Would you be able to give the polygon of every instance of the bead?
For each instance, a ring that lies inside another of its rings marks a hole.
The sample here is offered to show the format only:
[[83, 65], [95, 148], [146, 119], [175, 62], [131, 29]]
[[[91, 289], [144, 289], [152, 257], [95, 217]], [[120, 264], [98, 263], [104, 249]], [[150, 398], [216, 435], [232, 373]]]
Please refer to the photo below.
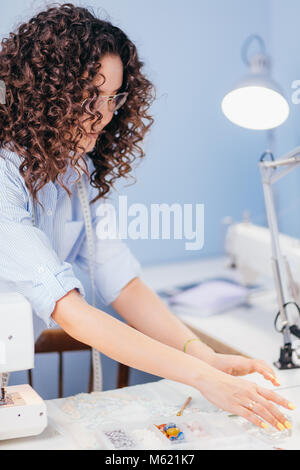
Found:
[[178, 433], [179, 435], [180, 430], [177, 428], [168, 428], [170, 429], [166, 429], [168, 430], [166, 431], [169, 436], [173, 436], [177, 437]]
[[164, 430], [166, 431], [170, 428], [176, 428], [176, 424], [174, 423], [169, 423], [165, 425]]

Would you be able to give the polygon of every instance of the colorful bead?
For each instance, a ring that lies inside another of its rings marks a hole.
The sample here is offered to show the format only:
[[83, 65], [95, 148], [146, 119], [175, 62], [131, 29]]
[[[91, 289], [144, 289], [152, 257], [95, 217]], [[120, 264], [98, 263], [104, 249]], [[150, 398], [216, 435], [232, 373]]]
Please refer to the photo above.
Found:
[[170, 428], [166, 430], [168, 431], [166, 431], [169, 436], [173, 436], [177, 437], [177, 435], [178, 435], [180, 431], [179, 429], [174, 427], [175, 428]]
[[176, 428], [176, 424], [174, 423], [169, 423], [165, 425], [164, 430], [166, 431], [170, 428]]
[[177, 427], [175, 423], [169, 423], [165, 424], [155, 425], [170, 441], [179, 440], [183, 440], [184, 438], [184, 433]]

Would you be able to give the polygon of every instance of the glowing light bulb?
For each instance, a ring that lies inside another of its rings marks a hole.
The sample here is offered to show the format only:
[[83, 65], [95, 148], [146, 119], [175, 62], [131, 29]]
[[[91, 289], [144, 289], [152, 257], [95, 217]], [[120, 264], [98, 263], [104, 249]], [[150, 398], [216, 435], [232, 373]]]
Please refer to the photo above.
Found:
[[289, 117], [289, 106], [286, 100], [281, 93], [269, 87], [258, 85], [249, 85], [236, 88], [228, 93], [224, 98], [222, 102], [222, 111], [229, 120], [235, 124], [245, 128], [257, 130], [265, 130], [274, 128], [282, 124]]

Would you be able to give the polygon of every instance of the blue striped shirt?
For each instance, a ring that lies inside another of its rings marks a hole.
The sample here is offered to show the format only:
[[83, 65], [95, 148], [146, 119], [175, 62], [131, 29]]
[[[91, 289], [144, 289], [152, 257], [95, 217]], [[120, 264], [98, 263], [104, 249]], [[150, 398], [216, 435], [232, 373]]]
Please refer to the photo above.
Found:
[[[75, 183], [78, 174], [70, 167], [63, 179], [72, 193], [71, 199], [65, 190], [57, 183], [48, 182], [38, 193], [38, 198], [44, 209], [35, 203], [34, 207], [36, 226], [32, 225], [32, 199], [19, 170], [22, 156], [1, 147], [0, 153], [0, 291], [14, 290], [22, 294], [30, 301], [34, 313], [45, 322], [47, 327], [57, 326], [51, 316], [56, 302], [72, 289], [77, 288], [83, 297], [85, 297], [84, 287], [73, 271], [74, 264], [89, 273], [88, 255], [83, 215]], [[133, 278], [141, 274], [141, 265], [121, 239], [99, 239], [96, 235], [96, 225], [100, 218], [95, 214], [99, 204], [103, 203], [101, 199], [90, 205], [93, 223], [95, 246], [95, 290], [103, 305], [108, 305], [117, 298], [123, 287]], [[90, 201], [96, 196], [97, 190], [90, 185], [87, 176], [83, 174]], [[85, 155], [90, 174], [93, 169], [92, 160]]]

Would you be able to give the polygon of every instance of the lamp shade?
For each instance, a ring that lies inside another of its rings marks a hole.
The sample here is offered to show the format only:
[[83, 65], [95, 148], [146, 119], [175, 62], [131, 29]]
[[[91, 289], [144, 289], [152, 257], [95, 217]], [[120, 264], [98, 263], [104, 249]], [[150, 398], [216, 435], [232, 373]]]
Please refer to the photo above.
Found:
[[245, 128], [257, 130], [265, 130], [274, 128], [282, 124], [289, 117], [289, 107], [288, 103], [277, 84], [268, 77], [264, 75], [250, 75], [235, 86], [230, 92], [226, 94], [222, 101], [222, 111], [229, 120], [235, 124]]
[[[235, 124], [245, 128], [256, 130], [267, 130], [272, 129], [282, 124], [289, 117], [289, 105], [280, 87], [271, 77], [271, 63], [270, 58], [266, 55], [264, 43], [261, 37], [257, 35], [251, 35], [246, 40], [242, 49], [242, 57], [244, 62], [250, 70], [248, 75], [234, 86], [233, 89], [226, 94], [222, 101], [221, 107], [223, 112], [228, 119]], [[259, 42], [260, 52], [249, 58], [248, 54], [250, 46], [255, 41]]]

